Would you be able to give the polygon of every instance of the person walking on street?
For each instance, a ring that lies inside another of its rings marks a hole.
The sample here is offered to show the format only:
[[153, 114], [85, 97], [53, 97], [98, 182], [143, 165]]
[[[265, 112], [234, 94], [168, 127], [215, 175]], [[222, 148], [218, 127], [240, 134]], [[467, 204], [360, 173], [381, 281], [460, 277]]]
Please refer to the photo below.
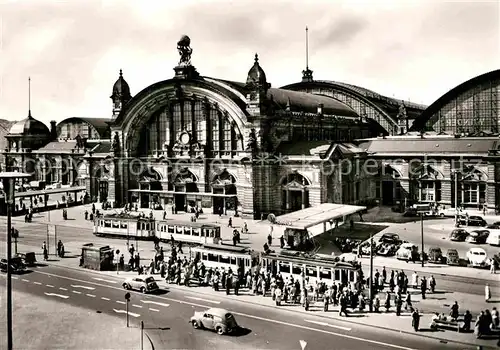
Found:
[[421, 281], [421, 291], [422, 299], [426, 299], [426, 296], [427, 282], [425, 277], [423, 277]]
[[42, 245], [43, 255], [45, 261], [49, 260], [48, 259], [48, 252], [46, 242], [44, 241]]
[[459, 306], [456, 300], [455, 303], [452, 305], [450, 314], [452, 321], [456, 321], [458, 319], [459, 315]]
[[416, 333], [419, 329], [420, 315], [418, 311], [418, 309], [415, 309], [412, 314], [412, 325]]
[[433, 275], [431, 275], [429, 279], [429, 285], [431, 293], [434, 293], [435, 291], [436, 283], [435, 279]]
[[490, 301], [491, 297], [491, 291], [488, 283], [487, 285], [486, 283], [485, 288], [485, 301], [488, 302]]

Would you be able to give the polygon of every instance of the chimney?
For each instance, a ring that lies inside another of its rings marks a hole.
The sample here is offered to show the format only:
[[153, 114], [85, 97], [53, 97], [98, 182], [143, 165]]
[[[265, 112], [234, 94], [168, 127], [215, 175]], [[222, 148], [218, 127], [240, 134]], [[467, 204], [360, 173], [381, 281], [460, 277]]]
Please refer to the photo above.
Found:
[[51, 141], [53, 141], [57, 140], [57, 134], [56, 121], [52, 120], [51, 122], [50, 120], [50, 131]]

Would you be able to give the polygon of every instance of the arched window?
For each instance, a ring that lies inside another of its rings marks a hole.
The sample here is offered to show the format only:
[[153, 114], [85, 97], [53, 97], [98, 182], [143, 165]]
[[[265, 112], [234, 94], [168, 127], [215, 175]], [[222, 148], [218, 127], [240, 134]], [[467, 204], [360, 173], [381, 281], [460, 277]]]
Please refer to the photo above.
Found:
[[174, 178], [174, 187], [176, 192], [198, 192], [197, 181], [197, 177], [190, 171], [186, 167], [177, 173]]
[[225, 213], [229, 210], [237, 210], [238, 203], [237, 194], [236, 182], [236, 178], [225, 169], [219, 173], [215, 175], [211, 183], [213, 196], [213, 206], [215, 214]]
[[162, 189], [161, 182], [161, 177], [159, 173], [151, 167], [147, 167], [142, 173], [139, 178], [140, 188], [142, 190], [160, 190]]
[[432, 166], [427, 164], [423, 164], [414, 170], [413, 174], [418, 184], [419, 191], [418, 192], [418, 198], [419, 202], [428, 202], [426, 203], [435, 202], [441, 202], [441, 182], [443, 178], [442, 174], [438, 171]]
[[482, 172], [474, 166], [466, 166], [462, 174], [461, 188], [462, 202], [464, 205], [475, 206], [486, 203], [486, 189], [487, 175]]
[[243, 149], [242, 136], [239, 130], [228, 113], [220, 109], [220, 107], [198, 99], [184, 99], [175, 101], [154, 113], [144, 127], [144, 131], [141, 135], [140, 146], [143, 155], [164, 154], [171, 149], [176, 156], [202, 156], [207, 146], [215, 157], [222, 156], [232, 156]]

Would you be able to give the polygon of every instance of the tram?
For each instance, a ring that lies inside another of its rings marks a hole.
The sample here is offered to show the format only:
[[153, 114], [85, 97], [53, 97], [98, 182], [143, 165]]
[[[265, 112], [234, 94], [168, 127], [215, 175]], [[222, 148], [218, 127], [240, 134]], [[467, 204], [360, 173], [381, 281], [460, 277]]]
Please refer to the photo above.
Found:
[[156, 237], [160, 239], [160, 241], [169, 241], [172, 237], [177, 241], [181, 241], [190, 243], [205, 244], [213, 244], [218, 245], [221, 241], [221, 235], [220, 226], [216, 225], [193, 222], [185, 222], [170, 220], [163, 220], [161, 221], [156, 221], [155, 232]]
[[122, 238], [143, 239], [152, 239], [155, 234], [155, 230], [154, 220], [147, 218], [129, 215], [117, 214], [111, 214], [102, 217], [96, 218], [94, 222], [93, 234], [97, 236], [102, 236]]
[[256, 252], [244, 247], [235, 247], [227, 245], [206, 245], [198, 247], [192, 248], [191, 251], [199, 261], [203, 262], [205, 266], [213, 268], [231, 268], [234, 272], [240, 268], [245, 272], [249, 270], [261, 269], [266, 270], [273, 274], [281, 274], [283, 278], [294, 277], [294, 280], [304, 275], [308, 280], [309, 285], [321, 281], [331, 285], [334, 282], [339, 282], [345, 285], [349, 283], [354, 285], [360, 281], [361, 267], [359, 264], [339, 261], [332, 258], [321, 257], [317, 255], [306, 255], [298, 253], [288, 254], [277, 254], [273, 253], [269, 254], [265, 254]]
[[97, 236], [104, 236], [118, 238], [153, 240], [155, 237], [164, 242], [170, 241], [172, 238], [178, 242], [182, 242], [198, 244], [221, 244], [221, 231], [220, 226], [216, 225], [193, 222], [186, 222], [171, 220], [155, 220], [151, 218], [137, 216], [122, 213], [120, 214], [110, 214], [94, 220], [94, 226], [93, 233]]

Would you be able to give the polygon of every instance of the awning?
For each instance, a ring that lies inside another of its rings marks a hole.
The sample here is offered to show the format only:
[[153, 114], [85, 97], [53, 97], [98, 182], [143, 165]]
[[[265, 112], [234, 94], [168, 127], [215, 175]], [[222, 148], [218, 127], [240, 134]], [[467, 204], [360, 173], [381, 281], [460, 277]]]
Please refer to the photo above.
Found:
[[[23, 197], [27, 198], [30, 197], [48, 195], [62, 193], [75, 193], [87, 190], [85, 186], [72, 186], [74, 187], [60, 188], [56, 189], [40, 190], [33, 191], [17, 192], [15, 194], [15, 198]], [[5, 196], [2, 194], [0, 194], [0, 198], [2, 198]]]
[[366, 210], [366, 207], [350, 205], [327, 203], [322, 204], [276, 217], [276, 224], [295, 229], [302, 229], [302, 230], [330, 221], [334, 220]]
[[192, 197], [220, 197], [231, 198], [238, 196], [235, 194], [217, 194], [209, 192], [184, 192], [164, 190], [146, 190], [136, 189], [132, 189], [128, 192], [156, 195], [172, 197], [174, 195], [184, 195]]

